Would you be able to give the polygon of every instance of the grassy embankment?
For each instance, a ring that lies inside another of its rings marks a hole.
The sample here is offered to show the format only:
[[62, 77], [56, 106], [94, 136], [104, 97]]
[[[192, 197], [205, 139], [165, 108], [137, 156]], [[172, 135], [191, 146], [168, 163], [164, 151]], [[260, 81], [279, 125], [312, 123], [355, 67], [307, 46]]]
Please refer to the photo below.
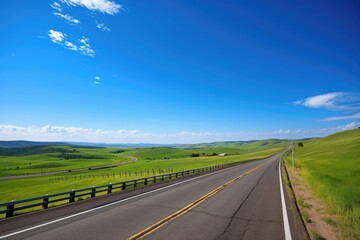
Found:
[[[128, 159], [129, 156], [137, 157], [138, 160], [132, 163], [112, 168], [86, 171], [81, 173], [71, 172], [50, 176], [0, 181], [0, 202], [5, 202], [17, 199], [21, 199], [59, 192], [105, 184], [112, 182], [119, 182], [126, 180], [144, 177], [150, 175], [169, 172], [170, 171], [177, 171], [234, 162], [238, 162], [266, 157], [281, 151], [287, 144], [286, 142], [274, 142], [268, 143], [255, 143], [244, 146], [231, 147], [211, 148], [204, 149], [200, 148], [193, 149], [161, 148], [129, 149], [116, 155], [116, 158], [121, 158]], [[225, 152], [230, 154], [224, 157], [210, 156], [214, 153], [219, 153]], [[193, 153], [198, 153], [200, 157], [189, 157]], [[0, 166], [2, 169], [2, 163], [0, 160]], [[99, 150], [105, 151], [103, 148]]]
[[[324, 138], [304, 142], [304, 147], [295, 146], [295, 165], [296, 169], [314, 191], [319, 199], [325, 204], [327, 210], [340, 218], [337, 221], [332, 219], [326, 221], [330, 221], [334, 224], [336, 224], [342, 229], [344, 236], [348, 239], [360, 239], [360, 142], [360, 129], [338, 133]], [[290, 153], [287, 159], [289, 165], [292, 163]]]

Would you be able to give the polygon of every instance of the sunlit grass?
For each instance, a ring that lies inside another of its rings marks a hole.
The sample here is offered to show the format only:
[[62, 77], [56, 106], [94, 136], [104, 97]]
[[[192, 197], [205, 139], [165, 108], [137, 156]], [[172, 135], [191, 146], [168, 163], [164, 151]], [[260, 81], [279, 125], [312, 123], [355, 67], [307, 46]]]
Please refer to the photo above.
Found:
[[[329, 211], [339, 216], [342, 222], [340, 224], [344, 230], [347, 238], [352, 239], [358, 239], [360, 236], [360, 129], [338, 133], [325, 138], [304, 142], [304, 147], [295, 147], [295, 165], [301, 174], [310, 185], [320, 199], [322, 199]], [[289, 165], [291, 160], [290, 154], [287, 158]]]

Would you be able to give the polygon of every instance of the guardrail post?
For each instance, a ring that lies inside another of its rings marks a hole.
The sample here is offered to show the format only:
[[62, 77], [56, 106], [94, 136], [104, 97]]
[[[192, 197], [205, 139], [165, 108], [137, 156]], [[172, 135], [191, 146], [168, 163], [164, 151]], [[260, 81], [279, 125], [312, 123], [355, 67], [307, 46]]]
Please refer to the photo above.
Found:
[[15, 206], [14, 201], [13, 199], [7, 206], [6, 218], [11, 217], [14, 215], [14, 210]]
[[123, 181], [122, 183], [121, 190], [125, 190], [126, 188], [126, 182]]
[[164, 176], [163, 174], [161, 180], [164, 181]]
[[184, 175], [184, 171], [181, 172], [183, 178]]
[[134, 188], [138, 187], [137, 186], [137, 180], [134, 180]]
[[176, 178], [178, 178], [178, 172], [176, 172], [175, 175]]
[[70, 193], [69, 199], [69, 203], [71, 203], [75, 201], [75, 194], [76, 194], [75, 190], [72, 190]]
[[112, 193], [112, 184], [111, 182], [108, 186], [108, 190], [107, 193], [110, 194]]
[[144, 181], [144, 185], [147, 185], [148, 183], [148, 178], [145, 178]]
[[170, 172], [169, 176], [169, 179], [172, 179], [172, 174]]
[[95, 186], [93, 186], [91, 192], [91, 198], [94, 198], [96, 195], [96, 190]]
[[43, 199], [42, 206], [43, 209], [47, 209], [48, 208], [48, 204], [49, 198], [47, 193], [46, 195]]
[[154, 176], [153, 179], [153, 183], [156, 183], [156, 176]]

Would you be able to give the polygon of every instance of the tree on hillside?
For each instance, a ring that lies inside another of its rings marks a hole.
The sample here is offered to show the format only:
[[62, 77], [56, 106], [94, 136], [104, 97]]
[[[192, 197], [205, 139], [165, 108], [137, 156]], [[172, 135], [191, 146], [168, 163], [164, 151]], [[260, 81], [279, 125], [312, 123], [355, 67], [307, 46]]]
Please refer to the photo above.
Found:
[[302, 142], [298, 142], [298, 146], [300, 147], [304, 147], [303, 143]]

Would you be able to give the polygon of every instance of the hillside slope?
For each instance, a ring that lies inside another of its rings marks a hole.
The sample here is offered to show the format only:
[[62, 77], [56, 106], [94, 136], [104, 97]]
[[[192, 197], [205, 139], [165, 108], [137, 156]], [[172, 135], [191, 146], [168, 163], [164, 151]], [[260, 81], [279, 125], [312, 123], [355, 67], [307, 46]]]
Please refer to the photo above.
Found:
[[[329, 210], [339, 216], [341, 220], [340, 224], [345, 230], [347, 238], [356, 239], [360, 239], [360, 144], [360, 129], [355, 129], [334, 134], [324, 138], [304, 142], [304, 147], [295, 146], [295, 163], [298, 168], [300, 173], [305, 179], [318, 196], [325, 204]], [[290, 156], [286, 159], [290, 162]]]

